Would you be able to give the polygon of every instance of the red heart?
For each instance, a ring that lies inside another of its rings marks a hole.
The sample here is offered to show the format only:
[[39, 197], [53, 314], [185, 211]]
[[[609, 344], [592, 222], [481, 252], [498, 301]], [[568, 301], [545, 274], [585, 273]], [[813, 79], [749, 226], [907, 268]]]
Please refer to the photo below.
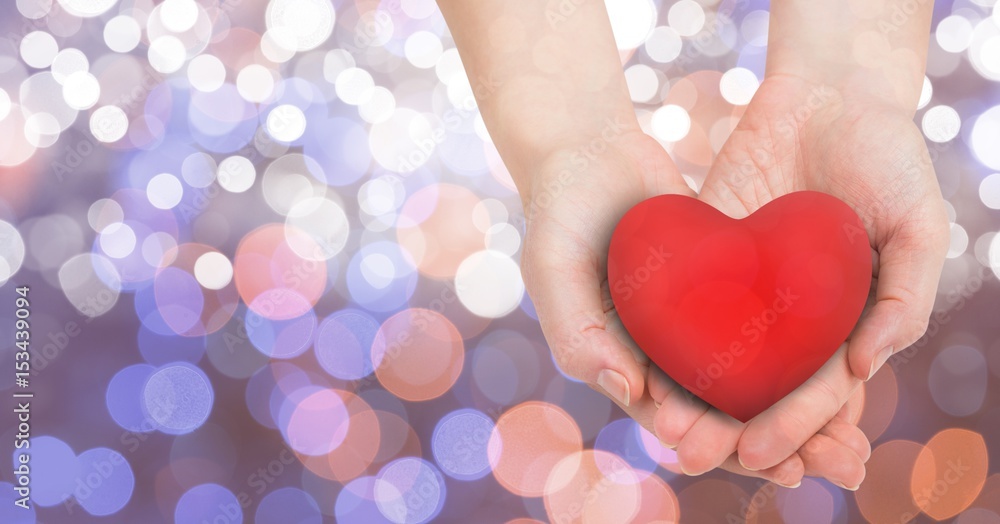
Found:
[[828, 360], [853, 329], [867, 299], [872, 275], [869, 243], [862, 222], [850, 207], [831, 195], [808, 191], [781, 196], [742, 220], [733, 219], [697, 199], [678, 195], [663, 195], [643, 201], [627, 212], [615, 229], [609, 249], [608, 276], [612, 299], [625, 328], [651, 360], [683, 387], [715, 407], [744, 422], [757, 415], [802, 384]]

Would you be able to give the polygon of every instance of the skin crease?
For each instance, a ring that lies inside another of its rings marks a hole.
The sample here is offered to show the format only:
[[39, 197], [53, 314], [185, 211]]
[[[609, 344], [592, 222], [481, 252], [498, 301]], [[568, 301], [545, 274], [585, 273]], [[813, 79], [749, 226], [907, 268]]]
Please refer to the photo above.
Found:
[[[562, 371], [603, 392], [667, 446], [676, 448], [681, 469], [696, 476], [717, 467], [793, 487], [805, 475], [821, 477], [852, 490], [863, 480], [871, 445], [856, 425], [858, 411], [847, 407], [865, 378], [885, 361], [877, 355], [886, 346], [900, 351], [919, 337], [929, 315], [944, 257], [948, 230], [943, 204], [923, 139], [911, 120], [922, 82], [932, 4], [928, 1], [901, 17], [893, 16], [904, 0], [871, 3], [806, 0], [772, 0], [767, 76], [709, 173], [698, 197], [734, 217], [742, 217], [781, 194], [807, 188], [840, 197], [861, 215], [873, 245], [876, 278], [872, 303], [850, 339], [816, 375], [772, 408], [744, 424], [692, 397], [655, 367], [626, 334], [611, 304], [606, 273], [607, 250], [613, 228], [628, 209], [646, 198], [670, 192], [695, 196], [660, 143], [641, 132], [629, 96], [603, 1], [574, 1], [572, 14], [561, 14], [559, 1], [511, 0], [439, 0], [473, 87], [485, 123], [518, 188], [528, 218], [521, 264], [526, 287], [535, 305], [544, 334]], [[503, 38], [513, 32], [525, 38]]]

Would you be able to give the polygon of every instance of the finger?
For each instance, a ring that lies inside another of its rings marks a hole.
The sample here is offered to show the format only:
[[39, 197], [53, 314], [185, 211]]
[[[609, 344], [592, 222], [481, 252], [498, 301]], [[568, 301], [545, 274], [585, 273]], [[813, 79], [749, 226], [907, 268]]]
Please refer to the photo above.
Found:
[[536, 233], [547, 242], [539, 249], [534, 249], [538, 242], [527, 243], [523, 261], [525, 281], [537, 310], [541, 326], [557, 364], [564, 373], [598, 388], [625, 407], [644, 396], [645, 360], [637, 359], [637, 355], [608, 330], [608, 321], [602, 305], [601, 283], [604, 279], [598, 273], [598, 261], [583, 248], [566, 239], [566, 232], [541, 232]]
[[656, 413], [654, 428], [654, 433], [661, 442], [671, 448], [676, 448], [687, 433], [695, 424], [709, 410], [709, 406], [703, 401], [679, 386], [671, 389]]
[[947, 250], [949, 231], [943, 206], [931, 201], [919, 215], [909, 220], [902, 229], [892, 234], [879, 250], [876, 303], [867, 315], [862, 318], [850, 341], [849, 355], [852, 372], [859, 378], [868, 381], [894, 352], [901, 351], [916, 341], [925, 331], [930, 317]]
[[826, 436], [838, 442], [854, 452], [859, 457], [862, 462], [867, 462], [871, 454], [871, 445], [867, 437], [857, 426], [839, 418], [835, 417], [820, 430], [818, 434]]
[[805, 473], [804, 462], [798, 453], [794, 453], [789, 457], [776, 466], [765, 470], [755, 471], [748, 470], [739, 464], [737, 454], [733, 452], [723, 463], [720, 467], [735, 474], [750, 477], [763, 479], [788, 488], [794, 488], [799, 486]]
[[841, 346], [828, 362], [814, 375], [795, 390], [749, 422], [738, 445], [739, 458], [745, 467], [758, 470], [772, 467], [801, 447], [836, 415], [861, 382], [850, 373], [845, 345]]
[[664, 401], [672, 390], [678, 386], [654, 363], [650, 362], [647, 373], [647, 388], [651, 398], [653, 399], [658, 408]]
[[805, 469], [805, 475], [825, 478], [831, 482], [845, 489], [856, 491], [865, 477], [865, 467], [863, 461], [851, 448], [824, 434], [817, 434], [812, 437], [798, 452], [802, 459]]
[[709, 409], [704, 415], [700, 417], [682, 439], [677, 448], [678, 463], [683, 473], [690, 475], [699, 475], [718, 467], [735, 451], [745, 425], [732, 417], [715, 409]]

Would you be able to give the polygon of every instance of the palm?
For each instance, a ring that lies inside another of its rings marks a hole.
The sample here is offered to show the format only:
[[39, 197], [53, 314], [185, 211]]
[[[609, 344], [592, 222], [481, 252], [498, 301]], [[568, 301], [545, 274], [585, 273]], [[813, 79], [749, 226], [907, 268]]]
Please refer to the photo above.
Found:
[[862, 219], [871, 242], [874, 263], [871, 308], [866, 311], [845, 348], [804, 385], [749, 423], [739, 445], [741, 458], [746, 455], [755, 467], [766, 467], [781, 455], [773, 450], [790, 449], [835, 416], [862, 381], [885, 362], [878, 355], [900, 350], [920, 336], [928, 318], [947, 240], [942, 199], [922, 137], [909, 116], [888, 106], [864, 104], [831, 88], [817, 87], [791, 77], [769, 77], [761, 86], [707, 176], [700, 198], [734, 217], [744, 217], [775, 198], [794, 191], [813, 190], [835, 195], [853, 208]]

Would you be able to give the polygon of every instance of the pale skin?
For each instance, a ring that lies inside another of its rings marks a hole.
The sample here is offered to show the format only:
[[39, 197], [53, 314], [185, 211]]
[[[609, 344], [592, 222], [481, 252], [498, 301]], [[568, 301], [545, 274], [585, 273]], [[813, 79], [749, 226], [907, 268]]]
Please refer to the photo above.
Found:
[[[561, 369], [604, 393], [666, 445], [676, 448], [682, 471], [694, 476], [718, 468], [795, 487], [804, 476], [823, 477], [847, 489], [857, 489], [864, 477], [871, 446], [857, 425], [856, 391], [888, 358], [920, 338], [928, 321], [947, 246], [948, 226], [943, 202], [922, 136], [912, 122], [925, 66], [932, 2], [928, 0], [893, 16], [904, 1], [772, 0], [766, 78], [710, 170], [699, 194], [693, 193], [662, 146], [639, 129], [603, 1], [583, 0], [565, 18], [552, 18], [560, 2], [527, 0], [439, 0], [473, 86], [488, 84], [492, 89], [477, 91], [477, 101], [490, 134], [517, 185], [528, 218], [521, 269], [548, 342]], [[745, 424], [689, 396], [641, 353], [624, 330], [609, 299], [605, 260], [611, 234], [620, 217], [638, 201], [670, 192], [699, 198], [738, 219], [784, 193], [807, 189], [827, 192], [849, 203], [864, 221], [873, 249], [873, 297], [852, 335], [825, 366], [797, 390]]]

